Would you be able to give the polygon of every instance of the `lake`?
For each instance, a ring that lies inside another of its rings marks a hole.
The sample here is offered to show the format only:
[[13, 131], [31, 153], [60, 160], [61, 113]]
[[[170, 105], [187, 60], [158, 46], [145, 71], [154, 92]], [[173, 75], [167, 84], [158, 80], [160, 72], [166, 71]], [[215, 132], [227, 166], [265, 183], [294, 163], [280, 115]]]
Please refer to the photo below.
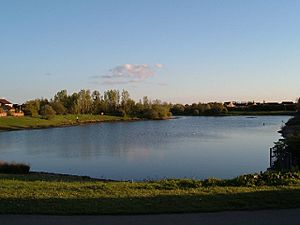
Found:
[[170, 178], [195, 178], [202, 179], [210, 177], [231, 178], [241, 174], [257, 172], [266, 170], [269, 165], [269, 148], [280, 138], [279, 129], [291, 117], [287, 116], [259, 116], [255, 117], [237, 116], [228, 116], [224, 117], [180, 117], [176, 119], [156, 121], [120, 122], [93, 124], [71, 127], [5, 132], [0, 132], [0, 160], [30, 163], [32, 171], [40, 171], [86, 175], [93, 177], [123, 180], [136, 180]]

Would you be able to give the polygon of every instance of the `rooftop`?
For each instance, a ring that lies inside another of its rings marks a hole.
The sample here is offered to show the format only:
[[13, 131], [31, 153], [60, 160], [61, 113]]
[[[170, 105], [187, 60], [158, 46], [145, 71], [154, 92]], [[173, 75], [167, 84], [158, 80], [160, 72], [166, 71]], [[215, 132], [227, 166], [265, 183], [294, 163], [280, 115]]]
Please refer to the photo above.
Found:
[[0, 103], [5, 104], [12, 104], [12, 103], [5, 99], [0, 99]]

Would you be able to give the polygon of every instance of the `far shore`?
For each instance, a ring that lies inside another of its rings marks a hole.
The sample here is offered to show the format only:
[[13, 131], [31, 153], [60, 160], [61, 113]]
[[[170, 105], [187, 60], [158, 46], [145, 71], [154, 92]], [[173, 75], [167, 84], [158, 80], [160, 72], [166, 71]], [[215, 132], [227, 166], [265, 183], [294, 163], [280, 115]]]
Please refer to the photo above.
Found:
[[[13, 131], [31, 129], [39, 129], [54, 128], [65, 127], [76, 126], [95, 123], [112, 122], [122, 122], [120, 121], [126, 122], [141, 121], [144, 119], [128, 117], [122, 117], [105, 115], [58, 115], [51, 119], [47, 120], [40, 117], [32, 117], [28, 116], [20, 117], [0, 117], [0, 131]], [[77, 116], [79, 117], [77, 121]]]
[[[124, 117], [105, 115], [92, 115], [88, 114], [80, 115], [73, 115], [69, 114], [67, 115], [57, 115], [53, 118], [48, 120], [40, 117], [32, 117], [28, 116], [20, 117], [14, 117], [10, 116], [6, 117], [0, 117], [0, 131], [13, 131], [29, 129], [39, 129], [54, 128], [74, 126], [96, 123], [111, 122], [125, 122], [144, 121], [150, 119], [145, 119], [134, 117]], [[198, 115], [201, 116], [217, 117], [224, 116], [277, 116], [286, 115], [291, 116], [296, 113], [292, 111], [260, 111], [256, 112], [238, 111], [232, 111], [225, 114], [209, 115]], [[175, 119], [182, 116], [180, 115], [176, 115], [174, 117], [166, 118], [160, 120]]]

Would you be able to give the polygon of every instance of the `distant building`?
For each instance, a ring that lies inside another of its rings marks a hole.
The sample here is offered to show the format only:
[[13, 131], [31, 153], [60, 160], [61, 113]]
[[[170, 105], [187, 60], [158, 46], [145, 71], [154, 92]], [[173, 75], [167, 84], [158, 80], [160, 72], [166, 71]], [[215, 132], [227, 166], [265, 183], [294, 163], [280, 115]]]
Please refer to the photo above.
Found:
[[0, 99], [0, 117], [3, 117], [9, 115], [7, 114], [14, 116], [24, 116], [24, 114], [19, 106], [20, 105], [14, 104], [5, 99]]
[[3, 107], [1, 108], [9, 106], [7, 107], [13, 107], [13, 104], [7, 100], [5, 99], [0, 99], [0, 107]]
[[235, 102], [231, 101], [229, 102], [224, 102], [224, 106], [227, 108], [235, 108], [236, 107]]

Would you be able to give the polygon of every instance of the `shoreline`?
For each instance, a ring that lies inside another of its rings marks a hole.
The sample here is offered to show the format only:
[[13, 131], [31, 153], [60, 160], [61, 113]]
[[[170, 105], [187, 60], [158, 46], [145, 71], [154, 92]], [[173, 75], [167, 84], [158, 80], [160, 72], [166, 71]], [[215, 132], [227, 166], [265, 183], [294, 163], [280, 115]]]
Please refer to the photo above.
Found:
[[[85, 114], [80, 116], [80, 121], [76, 121], [76, 115], [61, 115], [57, 116], [52, 120], [48, 120], [36, 117], [31, 117], [27, 116], [21, 117], [4, 117], [0, 118], [0, 132], [18, 131], [27, 130], [43, 129], [58, 128], [63, 128], [67, 127], [80, 126], [92, 124], [103, 123], [128, 122], [151, 121], [151, 119], [125, 117], [109, 116], [89, 115]], [[166, 120], [177, 119], [181, 117], [216, 117], [239, 116], [249, 116], [253, 117], [264, 116], [291, 116], [295, 115], [295, 112], [255, 112], [242, 112], [230, 113], [225, 114], [213, 115], [200, 115], [196, 116], [188, 115], [175, 115], [171, 117], [167, 118], [157, 119], [152, 119], [153, 121], [162, 120]]]
[[[78, 121], [73, 121], [65, 122], [58, 124], [51, 124], [51, 122], [53, 121], [40, 118], [37, 118], [25, 116], [23, 118], [35, 120], [39, 120], [43, 122], [50, 122], [50, 124], [32, 124], [25, 126], [17, 126], [5, 127], [1, 127], [1, 123], [0, 126], [0, 133], [3, 132], [17, 131], [28, 130], [50, 129], [55, 128], [62, 128], [80, 126], [92, 124], [105, 123], [126, 122], [131, 122], [146, 121], [146, 119], [134, 118], [128, 118], [109, 116], [113, 118], [112, 119], [98, 120], [84, 120], [77, 122]], [[19, 118], [9, 118], [12, 119], [21, 119]]]
[[[157, 179], [146, 179], [136, 180], [130, 179], [128, 180], [104, 178], [99, 178], [93, 177], [86, 175], [80, 175], [64, 173], [55, 172], [39, 171], [30, 171], [27, 173], [0, 173], [0, 178], [17, 177], [17, 178], [21, 177], [25, 178], [31, 178], [41, 180], [54, 181], [52, 180], [73, 181], [110, 182], [129, 183], [149, 183], [167, 181], [191, 181], [208, 183], [203, 186], [207, 186], [234, 186], [236, 187], [241, 186], [253, 186], [256, 182], [258, 186], [289, 185], [287, 183], [293, 184], [300, 185], [300, 172], [298, 171], [290, 172], [292, 171], [279, 171], [267, 170], [263, 172], [262, 171], [253, 173], [245, 174], [241, 174], [237, 176], [229, 178], [206, 177], [202, 179], [185, 177], [183, 178], [168, 177]], [[283, 183], [280, 182], [285, 179], [289, 182]], [[259, 179], [263, 179], [264, 183], [260, 183]], [[269, 181], [272, 184], [268, 184]], [[273, 177], [274, 173], [276, 175]], [[294, 179], [298, 181], [292, 180]]]
[[63, 173], [48, 172], [40, 171], [32, 171], [27, 174], [18, 174], [21, 175], [26, 175], [39, 177], [40, 176], [45, 176], [49, 178], [54, 178], [71, 179], [85, 181], [92, 181], [109, 182], [124, 182], [120, 180], [119, 180], [99, 178], [96, 178], [85, 175], [78, 175]]

